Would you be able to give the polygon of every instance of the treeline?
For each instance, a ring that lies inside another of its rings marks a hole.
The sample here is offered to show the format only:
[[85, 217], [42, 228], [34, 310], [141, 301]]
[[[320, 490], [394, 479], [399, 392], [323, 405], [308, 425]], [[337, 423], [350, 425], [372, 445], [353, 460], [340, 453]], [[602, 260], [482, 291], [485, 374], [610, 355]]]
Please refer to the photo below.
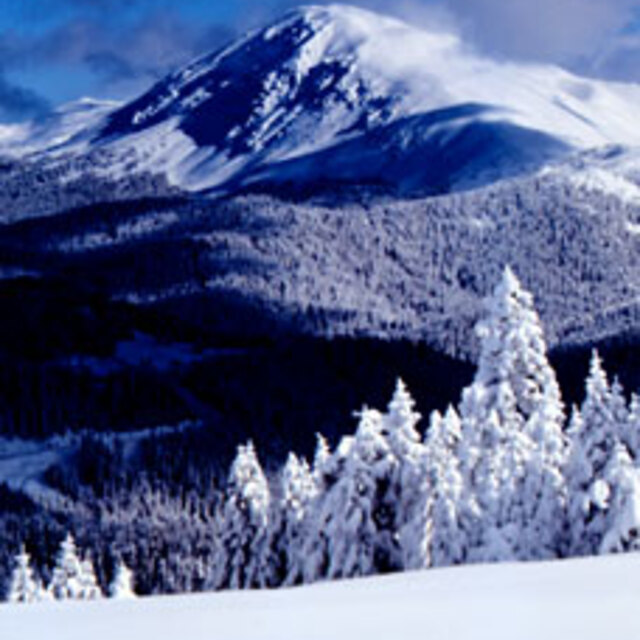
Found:
[[59, 504], [40, 505], [1, 486], [0, 495], [5, 511], [0, 517], [0, 599], [8, 599], [16, 556], [23, 544], [30, 554], [34, 573], [43, 584], [50, 584], [55, 567], [56, 551], [67, 534], [71, 531], [84, 557], [91, 560], [100, 590], [107, 594], [119, 561], [124, 562], [135, 573], [135, 591], [141, 595], [202, 591], [215, 544], [215, 522], [220, 502], [220, 494], [217, 482], [189, 489], [138, 472], [138, 478], [130, 477], [105, 493], [95, 492], [88, 486], [83, 486], [75, 497], [66, 498]]
[[[78, 554], [74, 539], [68, 534], [60, 546], [50, 582], [46, 587], [40, 579], [34, 575], [29, 555], [23, 546], [15, 559], [15, 566], [12, 573], [7, 600], [13, 603], [31, 603], [49, 600], [95, 600], [105, 596], [98, 584], [91, 560], [81, 558]], [[124, 563], [120, 561], [115, 570], [113, 580], [108, 589], [108, 596], [119, 599], [135, 597], [132, 585], [132, 573]]]
[[359, 422], [354, 435], [343, 437], [333, 449], [322, 436], [311, 464], [292, 452], [283, 468], [275, 474], [264, 472], [252, 443], [239, 447], [222, 494], [216, 483], [171, 496], [164, 487], [136, 485], [95, 501], [92, 517], [73, 528], [94, 557], [99, 574], [103, 556], [122, 557], [135, 572], [138, 593], [270, 587], [405, 570], [479, 562], [541, 560], [640, 549], [640, 514], [636, 507], [640, 498], [640, 398], [627, 399], [620, 384], [608, 380], [599, 356], [594, 352], [581, 405], [566, 409], [554, 371], [548, 360], [542, 328], [530, 295], [508, 269], [486, 305], [486, 317], [479, 326], [480, 357], [476, 374], [457, 406], [431, 414], [423, 436], [420, 419], [406, 385], [399, 381], [385, 412], [365, 407], [357, 415]]
[[65, 156], [57, 158], [55, 162], [23, 160], [11, 161], [0, 166], [0, 209], [3, 223], [17, 220], [51, 215], [62, 211], [98, 203], [122, 201], [143, 196], [174, 196], [177, 190], [168, 184], [165, 176], [146, 172], [129, 172], [121, 176], [111, 177], [109, 167], [114, 160], [113, 153], [102, 150], [80, 157]]
[[406, 387], [400, 380], [386, 412], [363, 408], [355, 435], [343, 438], [333, 452], [321, 437], [312, 466], [292, 453], [275, 482], [268, 482], [251, 443], [240, 447], [231, 468], [226, 493], [216, 521], [216, 545], [208, 571], [208, 589], [272, 587], [403, 570], [477, 562], [540, 560], [639, 549], [640, 514], [635, 507], [640, 496], [640, 399], [634, 396], [628, 404], [618, 383], [609, 383], [597, 352], [593, 355], [583, 404], [570, 410], [568, 422], [554, 371], [548, 362], [542, 328], [531, 297], [508, 268], [487, 305], [487, 316], [477, 329], [482, 351], [473, 383], [464, 391], [458, 408], [450, 407], [444, 415], [434, 411], [423, 439], [417, 428], [420, 418]]

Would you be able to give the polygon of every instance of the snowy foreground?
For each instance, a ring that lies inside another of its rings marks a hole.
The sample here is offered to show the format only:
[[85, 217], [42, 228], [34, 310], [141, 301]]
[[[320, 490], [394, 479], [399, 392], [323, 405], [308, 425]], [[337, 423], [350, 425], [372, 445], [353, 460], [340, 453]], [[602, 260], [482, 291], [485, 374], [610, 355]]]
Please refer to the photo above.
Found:
[[0, 606], [0, 639], [5, 640], [60, 640], [189, 639], [353, 640], [357, 638], [403, 640], [412, 638], [518, 640], [596, 640], [640, 637], [640, 553], [538, 564], [474, 566], [324, 584], [288, 590], [221, 593], [115, 601], [74, 602]]

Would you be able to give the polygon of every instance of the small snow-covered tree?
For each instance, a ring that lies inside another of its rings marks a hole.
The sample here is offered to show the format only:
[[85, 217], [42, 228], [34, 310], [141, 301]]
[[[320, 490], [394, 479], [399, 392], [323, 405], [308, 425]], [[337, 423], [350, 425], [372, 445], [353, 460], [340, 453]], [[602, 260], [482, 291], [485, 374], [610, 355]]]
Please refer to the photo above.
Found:
[[567, 432], [569, 440], [569, 452], [564, 473], [568, 489], [568, 497], [566, 525], [568, 535], [565, 544], [565, 555], [572, 555], [579, 554], [582, 549], [588, 549], [594, 546], [586, 540], [586, 524], [591, 502], [590, 497], [590, 487], [593, 480], [592, 469], [588, 459], [583, 436], [584, 423], [580, 409], [574, 405], [571, 415]]
[[104, 596], [98, 584], [93, 565], [89, 559], [85, 559], [81, 561], [81, 574], [79, 582], [81, 587], [79, 595], [79, 599], [88, 600], [98, 599]]
[[467, 533], [471, 559], [482, 561], [552, 557], [558, 553], [561, 542], [566, 493], [561, 472], [566, 457], [566, 441], [563, 433], [564, 411], [555, 374], [548, 361], [543, 331], [530, 294], [523, 289], [513, 272], [507, 266], [500, 283], [486, 303], [486, 319], [479, 324], [480, 352], [478, 368], [472, 385], [464, 391], [460, 408], [463, 425], [463, 441], [460, 448], [460, 456], [465, 482], [474, 489], [482, 520], [469, 527]]
[[630, 443], [625, 440], [627, 434], [625, 428], [629, 418], [629, 407], [626, 400], [623, 387], [619, 379], [615, 377], [610, 387], [611, 393], [611, 397], [610, 402], [612, 415], [615, 422], [618, 427], [618, 433], [629, 449]]
[[410, 458], [416, 456], [421, 451], [420, 444], [421, 440], [420, 435], [416, 427], [422, 417], [415, 409], [415, 402], [402, 379], [398, 378], [393, 395], [388, 405], [387, 412], [384, 416], [383, 430], [395, 455], [399, 458]]
[[134, 589], [134, 577], [132, 572], [123, 561], [119, 561], [116, 567], [113, 579], [109, 587], [109, 597], [116, 599], [131, 599], [136, 597]]
[[432, 422], [427, 438], [428, 473], [430, 489], [427, 499], [429, 507], [429, 523], [428, 529], [429, 558], [431, 566], [445, 566], [462, 563], [466, 556], [466, 537], [464, 533], [464, 519], [475, 513], [473, 499], [465, 486], [457, 453], [462, 434], [460, 418], [453, 407], [449, 407], [443, 418], [436, 417]]
[[264, 547], [267, 543], [270, 500], [270, 493], [267, 481], [257, 457], [252, 443], [239, 447], [231, 468], [227, 488], [227, 492], [220, 524], [219, 539], [219, 546], [215, 556], [212, 574], [208, 582], [210, 587], [216, 589], [226, 588], [237, 589], [259, 587], [262, 581], [261, 573], [265, 556]]
[[331, 450], [325, 437], [321, 433], [316, 433], [317, 442], [313, 461], [312, 474], [317, 484], [322, 482], [322, 478], [326, 468], [328, 465], [331, 458]]
[[82, 563], [78, 555], [74, 539], [72, 535], [68, 534], [61, 544], [49, 586], [49, 590], [53, 597], [58, 600], [71, 599], [82, 599], [84, 591], [86, 587], [87, 579]]
[[30, 561], [30, 557], [23, 545], [15, 559], [15, 565], [11, 577], [7, 600], [13, 603], [31, 603], [39, 601], [43, 599], [43, 588], [40, 582], [34, 576]]

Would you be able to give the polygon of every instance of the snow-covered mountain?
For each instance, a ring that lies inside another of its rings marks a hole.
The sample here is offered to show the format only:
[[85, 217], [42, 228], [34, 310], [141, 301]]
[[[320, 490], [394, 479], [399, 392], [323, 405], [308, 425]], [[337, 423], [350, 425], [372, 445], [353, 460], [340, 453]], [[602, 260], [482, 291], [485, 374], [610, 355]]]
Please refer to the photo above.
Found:
[[105, 116], [101, 123], [92, 123], [83, 136], [70, 139], [66, 149], [77, 152], [108, 148], [112, 176], [133, 170], [166, 171], [172, 183], [191, 190], [208, 189], [227, 190], [253, 183], [338, 183], [379, 184], [410, 190], [440, 192], [477, 185], [535, 168], [568, 153], [613, 144], [640, 145], [640, 87], [585, 80], [555, 67], [498, 62], [475, 55], [454, 35], [420, 29], [361, 9], [338, 5], [297, 9], [269, 27], [251, 33], [224, 50], [206, 56], [168, 76], [140, 98]]
[[31, 605], [2, 605], [0, 628], [6, 640], [84, 640], [88, 637], [98, 640], [151, 638], [158, 640], [223, 638], [227, 640], [352, 639], [422, 639], [427, 635], [454, 640], [548, 640], [620, 638], [638, 638], [637, 594], [640, 587], [640, 555], [624, 555], [539, 564], [483, 566], [417, 572], [290, 589], [218, 593], [171, 597], [83, 602], [54, 602]]

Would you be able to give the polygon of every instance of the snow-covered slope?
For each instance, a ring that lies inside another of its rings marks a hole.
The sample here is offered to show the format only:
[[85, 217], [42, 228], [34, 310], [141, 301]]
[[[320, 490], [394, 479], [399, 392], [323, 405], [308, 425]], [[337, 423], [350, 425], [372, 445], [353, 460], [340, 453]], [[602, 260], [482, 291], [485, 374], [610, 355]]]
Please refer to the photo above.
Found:
[[116, 601], [6, 605], [0, 607], [0, 634], [4, 640], [113, 640], [173, 640], [180, 638], [195, 640], [218, 638], [226, 640], [352, 640], [357, 637], [372, 640], [443, 638], [450, 640], [592, 640], [639, 638], [638, 595], [640, 591], [640, 554], [540, 564], [481, 566], [423, 572], [267, 592], [240, 592]]
[[[640, 205], [640, 148], [625, 148], [615, 145], [611, 147], [598, 148], [570, 158], [566, 162], [543, 168], [540, 172], [541, 176], [553, 176], [587, 192], [607, 194], [631, 205]], [[640, 228], [637, 224], [629, 225], [629, 230], [639, 233]]]
[[174, 183], [190, 189], [229, 188], [255, 182], [319, 182], [382, 183], [409, 189], [417, 187], [439, 192], [493, 180], [539, 166], [564, 153], [610, 144], [640, 144], [640, 87], [610, 84], [578, 78], [556, 67], [495, 62], [470, 53], [456, 36], [422, 30], [361, 9], [337, 5], [297, 9], [267, 28], [249, 34], [225, 50], [208, 55], [162, 80], [144, 95], [106, 117], [98, 136], [93, 130], [91, 143], [75, 140], [67, 148], [79, 151], [107, 147], [114, 156], [110, 171], [117, 175], [133, 168], [167, 172]]
[[89, 98], [84, 98], [77, 101], [64, 105], [45, 117], [36, 121], [18, 124], [0, 125], [0, 155], [13, 156], [23, 156], [40, 152], [52, 153], [63, 152], [71, 146], [79, 144], [81, 140], [85, 141], [91, 137], [92, 127], [102, 122], [106, 116], [120, 106], [118, 102], [96, 100]]

